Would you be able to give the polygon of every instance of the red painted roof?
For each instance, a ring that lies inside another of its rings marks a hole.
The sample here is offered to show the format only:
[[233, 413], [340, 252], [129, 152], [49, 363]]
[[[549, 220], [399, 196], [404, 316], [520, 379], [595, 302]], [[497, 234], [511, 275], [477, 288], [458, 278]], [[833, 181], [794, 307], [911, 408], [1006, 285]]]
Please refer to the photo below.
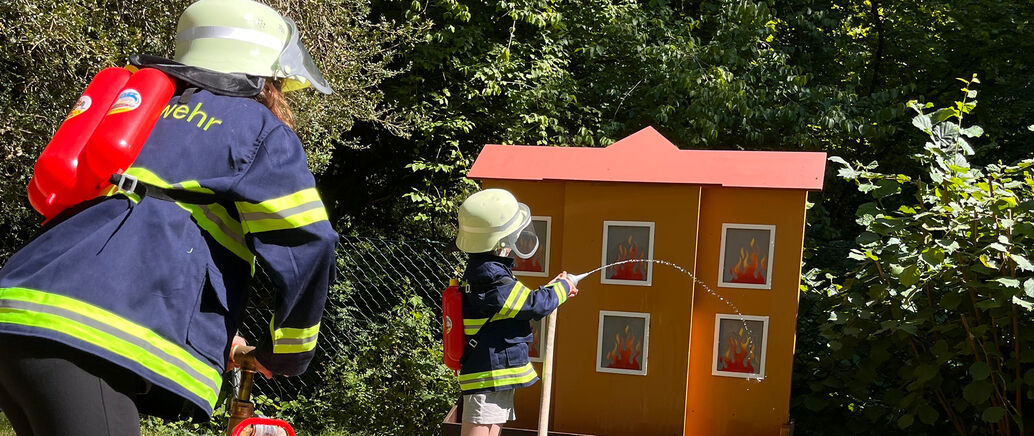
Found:
[[817, 152], [733, 151], [711, 150], [680, 150], [652, 127], [647, 127], [605, 148], [504, 145], [485, 145], [467, 176], [476, 179], [587, 181], [719, 185], [727, 187], [771, 188], [821, 190], [827, 153]]

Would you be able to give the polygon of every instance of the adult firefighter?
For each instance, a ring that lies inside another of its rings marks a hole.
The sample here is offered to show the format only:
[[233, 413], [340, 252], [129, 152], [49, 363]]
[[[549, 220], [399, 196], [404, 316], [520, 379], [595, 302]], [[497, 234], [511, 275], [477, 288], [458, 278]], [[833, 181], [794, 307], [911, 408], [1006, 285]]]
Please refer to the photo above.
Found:
[[[83, 203], [50, 220], [41, 234], [15, 254], [0, 271], [0, 406], [19, 435], [139, 435], [138, 412], [164, 417], [211, 416], [232, 339], [241, 319], [246, 297], [245, 286], [259, 261], [279, 289], [268, 335], [251, 355], [269, 373], [292, 376], [303, 372], [313, 356], [328, 284], [333, 273], [336, 236], [328, 221], [281, 91], [311, 86], [324, 94], [331, 91], [299, 40], [295, 24], [267, 6], [248, 0], [201, 0], [186, 8], [178, 23], [175, 60], [140, 55], [131, 57], [131, 64], [160, 70], [177, 81], [177, 90], [124, 180], [126, 190]], [[132, 190], [133, 179], [143, 182]]]

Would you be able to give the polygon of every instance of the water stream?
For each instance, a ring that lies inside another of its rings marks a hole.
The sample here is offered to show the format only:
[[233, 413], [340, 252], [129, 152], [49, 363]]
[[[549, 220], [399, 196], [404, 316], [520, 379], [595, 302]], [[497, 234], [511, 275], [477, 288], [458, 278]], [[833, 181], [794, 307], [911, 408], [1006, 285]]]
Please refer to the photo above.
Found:
[[[575, 284], [585, 277], [609, 267], [632, 262], [651, 263], [666, 265], [672, 267], [688, 276], [695, 282], [703, 287], [707, 292], [716, 297], [732, 309], [739, 317], [747, 334], [749, 345], [753, 351], [755, 345], [753, 341], [753, 334], [742, 314], [734, 304], [720, 295], [701, 280], [681, 266], [667, 261], [654, 259], [629, 259], [611, 263], [581, 274], [574, 275]], [[759, 382], [764, 379], [764, 376], [751, 374], [745, 378], [749, 381], [755, 381]]]

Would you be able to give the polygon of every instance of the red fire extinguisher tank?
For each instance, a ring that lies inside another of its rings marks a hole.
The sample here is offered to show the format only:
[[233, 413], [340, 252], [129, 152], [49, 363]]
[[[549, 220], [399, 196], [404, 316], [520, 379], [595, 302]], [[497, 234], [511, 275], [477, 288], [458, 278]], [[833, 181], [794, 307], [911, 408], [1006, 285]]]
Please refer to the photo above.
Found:
[[132, 74], [126, 69], [113, 67], [102, 70], [91, 81], [74, 107], [41, 154], [33, 168], [33, 179], [29, 185], [29, 198], [35, 209], [49, 218], [64, 208], [77, 203], [79, 198], [86, 196], [87, 192], [76, 192], [80, 153], [113, 102]]
[[144, 68], [133, 74], [110, 107], [82, 154], [81, 158], [85, 167], [89, 174], [87, 181], [95, 182], [97, 186], [104, 186], [113, 173], [121, 173], [133, 163], [158, 119], [162, 109], [167, 105], [175, 90], [175, 83], [162, 72], [154, 69]]
[[462, 306], [462, 293], [459, 288], [459, 281], [451, 278], [450, 285], [442, 292], [443, 326], [443, 357], [445, 365], [457, 373], [461, 367], [461, 361], [465, 347], [465, 339]]

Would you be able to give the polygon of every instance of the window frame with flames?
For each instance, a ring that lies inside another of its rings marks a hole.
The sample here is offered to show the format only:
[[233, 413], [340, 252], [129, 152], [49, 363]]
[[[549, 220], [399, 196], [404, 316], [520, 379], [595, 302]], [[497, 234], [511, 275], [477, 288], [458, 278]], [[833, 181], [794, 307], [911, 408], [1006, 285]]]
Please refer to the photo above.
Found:
[[[768, 334], [770, 320], [770, 316], [745, 315], [717, 313], [715, 318], [714, 339], [712, 343], [713, 352], [711, 361], [712, 375], [719, 376], [743, 378], [760, 380], [765, 378], [767, 356]], [[758, 373], [747, 373], [732, 371], [724, 371], [718, 369], [720, 332], [721, 320], [742, 321], [761, 321], [763, 326], [761, 336], [760, 364], [758, 369]]]
[[[598, 337], [596, 351], [596, 372], [647, 376], [649, 347], [650, 319], [650, 313], [601, 310], [599, 311]], [[601, 363], [604, 353], [604, 337], [603, 339], [605, 320], [607, 316], [631, 318], [639, 318], [644, 320], [642, 344], [641, 370], [612, 368], [604, 367]]]
[[515, 259], [514, 267], [513, 271], [514, 275], [528, 277], [549, 277], [549, 267], [552, 226], [552, 221], [551, 216], [540, 216], [534, 215], [530, 217], [532, 227], [536, 220], [545, 221], [545, 235], [539, 235], [539, 246], [538, 251], [543, 252], [543, 271], [540, 272], [517, 269], [517, 262], [520, 262], [512, 252], [509, 256]]
[[[648, 243], [648, 248], [645, 259], [653, 260], [655, 241], [655, 222], [649, 221], [617, 221], [605, 220], [603, 224], [603, 238], [601, 264], [601, 268], [609, 263], [608, 257], [609, 233], [609, 228], [618, 226], [647, 228], [649, 230]], [[644, 262], [639, 264], [646, 266], [646, 275], [645, 280], [632, 280], [607, 278], [607, 268], [603, 269], [600, 279], [601, 284], [629, 285], [638, 286], [652, 286], [652, 262]]]
[[[759, 289], [769, 290], [772, 289], [773, 264], [776, 234], [776, 225], [762, 224], [723, 223], [722, 225], [719, 258], [718, 276], [716, 281], [718, 286], [728, 288]], [[767, 253], [767, 263], [765, 273], [765, 283], [761, 284], [739, 283], [725, 281], [727, 237], [729, 230], [767, 230], [769, 234], [769, 241]]]
[[[548, 333], [545, 323], [546, 317], [535, 320], [531, 320], [530, 323], [538, 326], [539, 335], [539, 339], [537, 344], [534, 342], [528, 344], [529, 350], [529, 359], [531, 362], [542, 363], [544, 354], [543, 345], [546, 341], [546, 337]], [[538, 356], [532, 356], [531, 353], [534, 350]]]

